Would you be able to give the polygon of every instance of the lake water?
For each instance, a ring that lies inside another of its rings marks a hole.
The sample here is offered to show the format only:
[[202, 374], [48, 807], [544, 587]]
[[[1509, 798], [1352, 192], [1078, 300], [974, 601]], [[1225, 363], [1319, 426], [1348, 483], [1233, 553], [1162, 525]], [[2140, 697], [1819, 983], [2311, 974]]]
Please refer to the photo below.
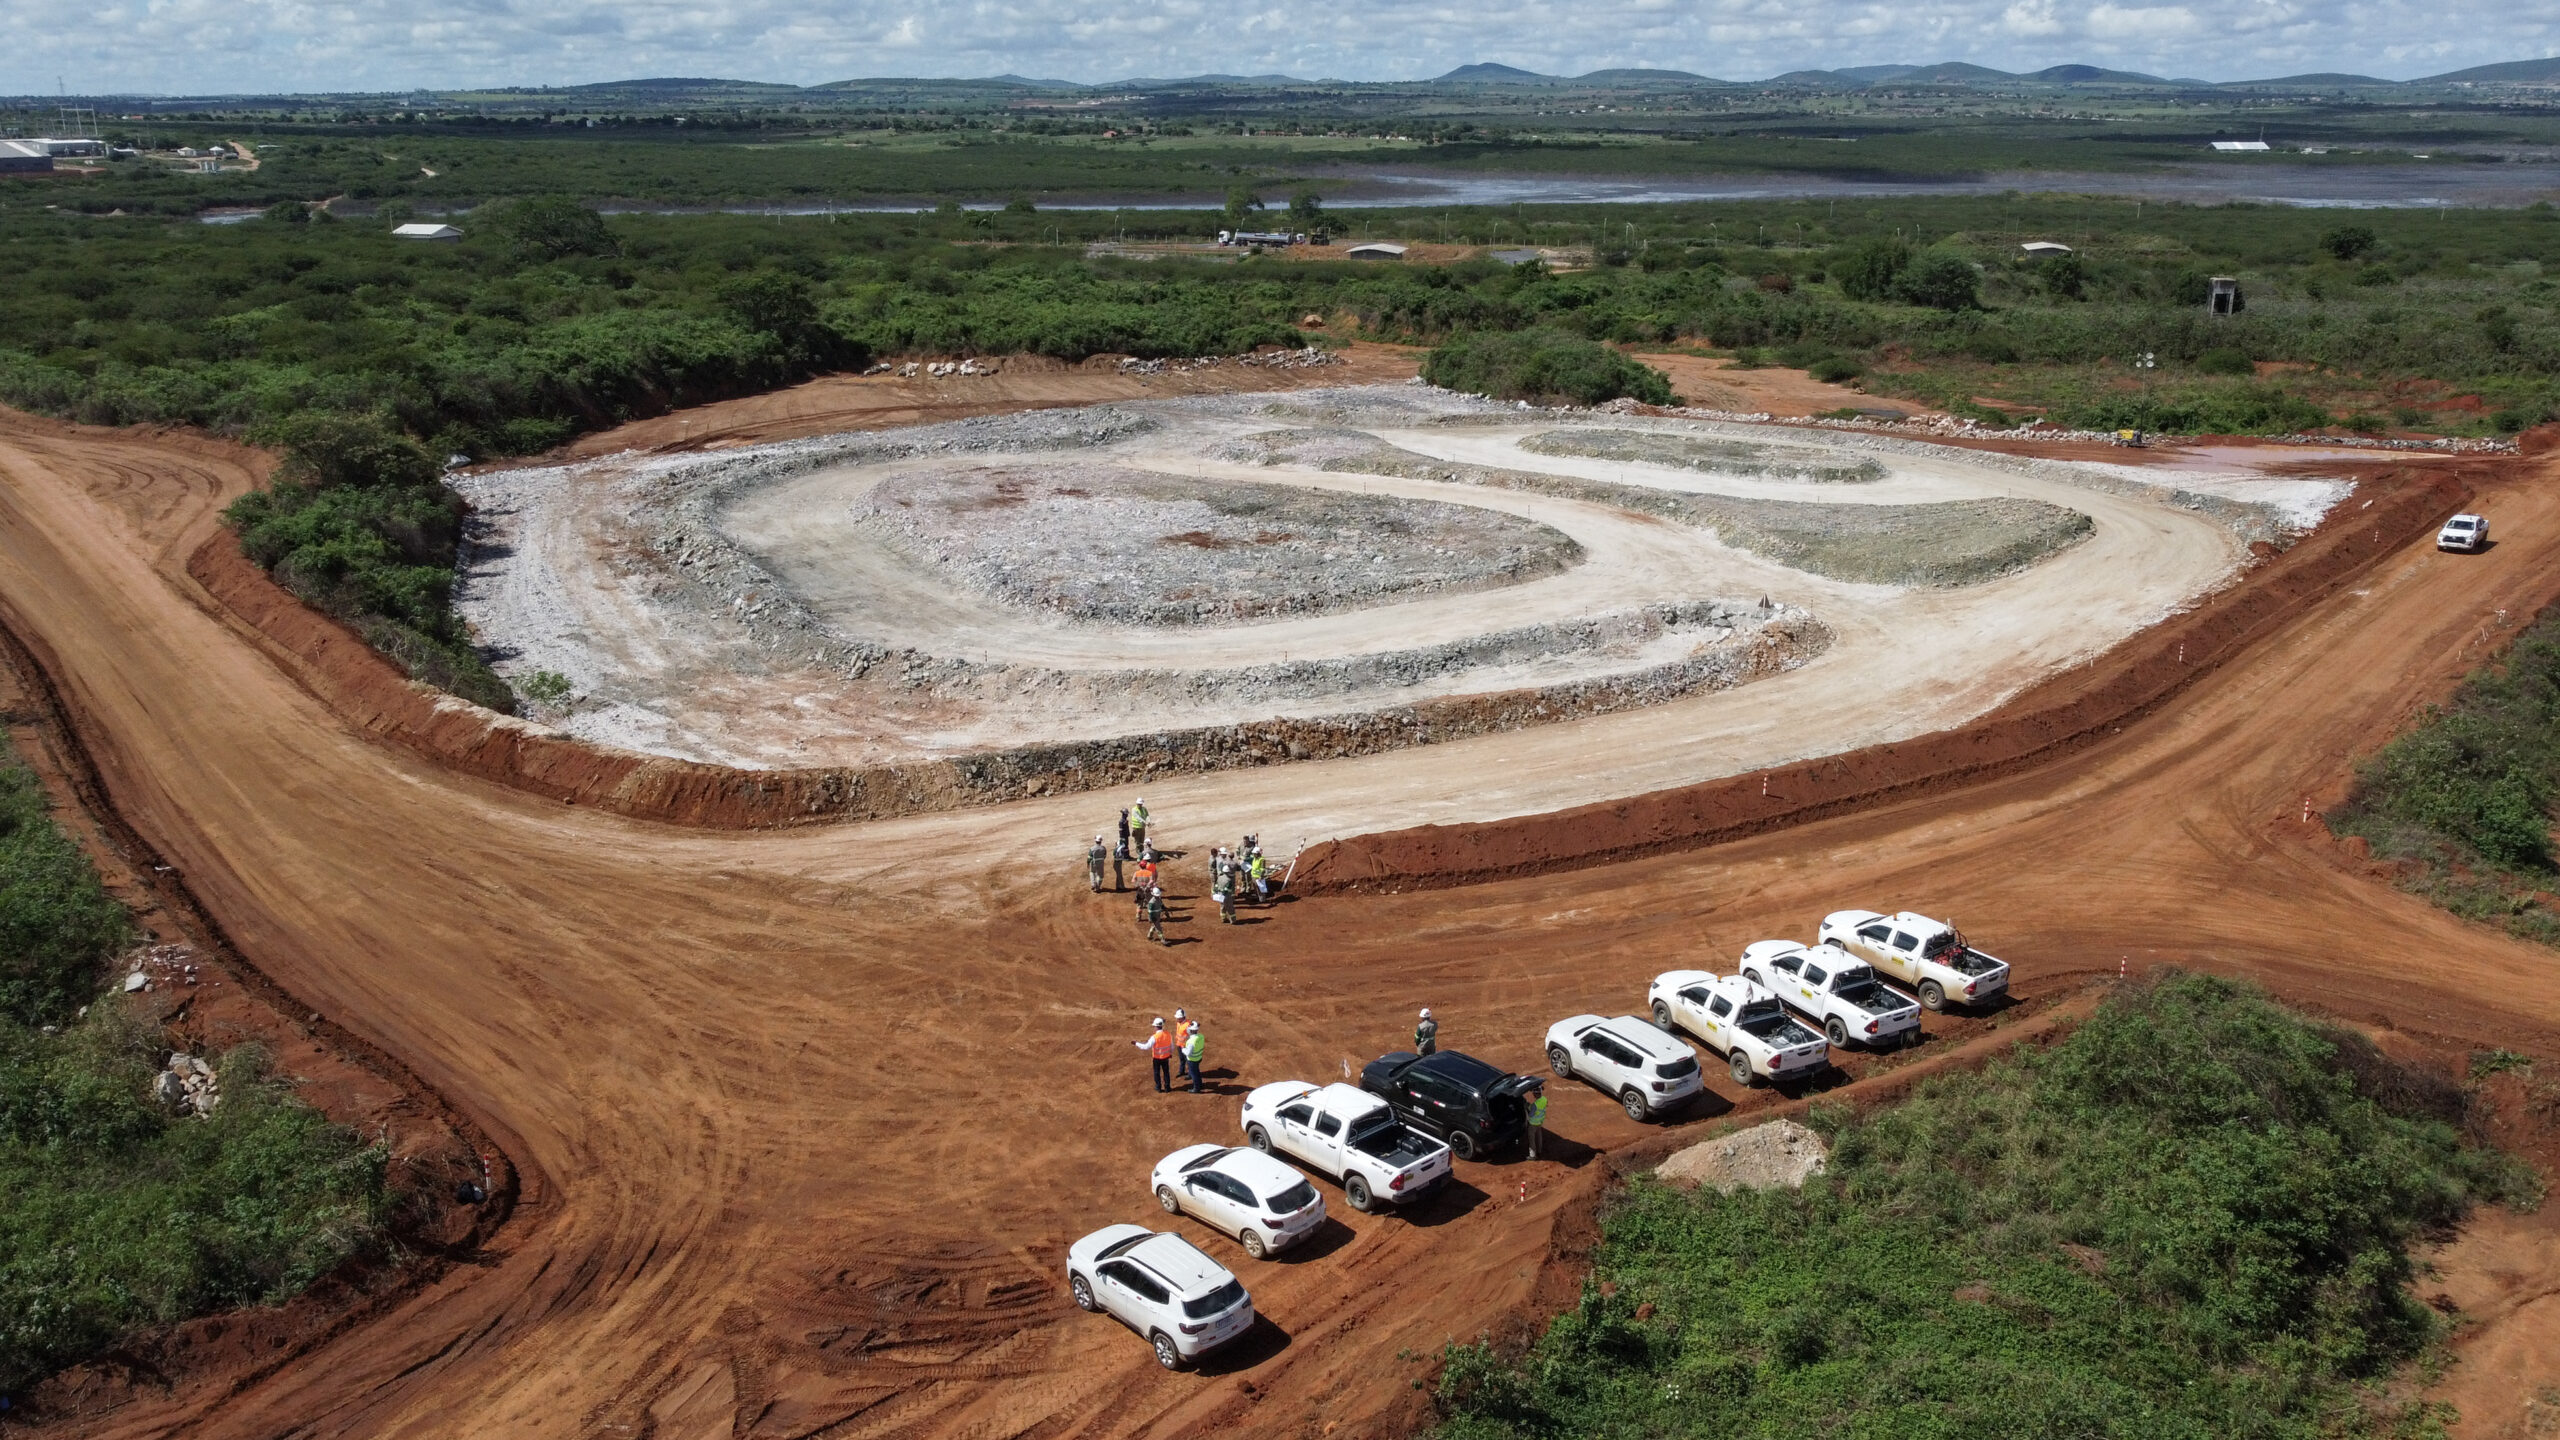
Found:
[[[2560, 198], [2560, 162], [2483, 163], [2446, 159], [2382, 165], [2318, 165], [2255, 160], [2124, 172], [2014, 171], [1966, 177], [1848, 178], [1807, 174], [1716, 175], [1670, 178], [1458, 174], [1421, 169], [1341, 168], [1316, 172], [1310, 179], [1330, 209], [1646, 204], [1776, 199], [1851, 200], [1933, 195], [2072, 194], [2204, 204], [2247, 202], [2319, 208], [2510, 208]], [[911, 202], [807, 202], [709, 207], [602, 205], [605, 213], [732, 213], [786, 215], [917, 213], [932, 207]], [[1159, 211], [1215, 209], [1223, 197], [1202, 196], [1068, 197], [1042, 203], [1041, 209], [1079, 211]], [[206, 212], [204, 223], [225, 224], [255, 218], [253, 212]], [[977, 211], [1002, 208], [990, 201], [966, 207]]]

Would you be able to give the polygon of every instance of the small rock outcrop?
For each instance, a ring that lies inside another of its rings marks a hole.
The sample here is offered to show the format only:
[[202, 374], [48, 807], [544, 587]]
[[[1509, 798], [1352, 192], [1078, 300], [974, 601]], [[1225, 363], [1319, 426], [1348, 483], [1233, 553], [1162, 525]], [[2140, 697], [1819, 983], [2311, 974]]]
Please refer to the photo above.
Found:
[[1657, 1178], [1686, 1190], [1705, 1184], [1725, 1193], [1738, 1188], [1798, 1188], [1827, 1169], [1828, 1147], [1818, 1133], [1794, 1121], [1778, 1120], [1709, 1140], [1674, 1153], [1657, 1168]]

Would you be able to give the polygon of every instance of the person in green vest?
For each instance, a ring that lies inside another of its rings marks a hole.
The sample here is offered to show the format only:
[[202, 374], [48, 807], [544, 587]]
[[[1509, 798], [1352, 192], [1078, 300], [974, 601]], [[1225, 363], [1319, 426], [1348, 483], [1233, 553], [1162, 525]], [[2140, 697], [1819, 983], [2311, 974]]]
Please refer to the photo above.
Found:
[[1542, 1081], [1528, 1091], [1525, 1097], [1526, 1117], [1526, 1149], [1529, 1159], [1539, 1159], [1547, 1112], [1548, 1100]]
[[1223, 924], [1235, 924], [1235, 897], [1236, 879], [1234, 870], [1222, 854], [1213, 860], [1213, 892]]
[[1161, 945], [1166, 943], [1163, 926], [1167, 913], [1161, 886], [1150, 886], [1146, 891], [1146, 901], [1144, 914], [1149, 926], [1147, 939]]
[[1189, 1087], [1192, 1093], [1203, 1093], [1201, 1063], [1205, 1053], [1205, 1041], [1200, 1023], [1194, 1020], [1185, 1039], [1182, 1054], [1189, 1081]]

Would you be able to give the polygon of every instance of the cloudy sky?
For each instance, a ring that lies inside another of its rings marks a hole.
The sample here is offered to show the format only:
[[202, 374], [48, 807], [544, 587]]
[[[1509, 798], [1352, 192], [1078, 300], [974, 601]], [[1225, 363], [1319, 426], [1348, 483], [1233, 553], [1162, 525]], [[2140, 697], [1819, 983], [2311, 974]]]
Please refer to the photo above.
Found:
[[1797, 68], [1960, 59], [2015, 70], [2071, 61], [2217, 80], [2339, 69], [2397, 79], [2560, 52], [2560, 5], [2547, 0], [1844, 0], [1523, 0], [1492, 6], [1445, 0], [940, 0], [355, 0], [11, 0], [10, 43], [0, 55], [0, 94], [334, 91], [579, 83], [649, 76], [714, 76], [806, 84], [853, 77], [1023, 75], [1084, 81], [1218, 72], [1368, 80], [1423, 78], [1471, 61], [1496, 61], [1556, 74], [1633, 64], [1750, 80]]

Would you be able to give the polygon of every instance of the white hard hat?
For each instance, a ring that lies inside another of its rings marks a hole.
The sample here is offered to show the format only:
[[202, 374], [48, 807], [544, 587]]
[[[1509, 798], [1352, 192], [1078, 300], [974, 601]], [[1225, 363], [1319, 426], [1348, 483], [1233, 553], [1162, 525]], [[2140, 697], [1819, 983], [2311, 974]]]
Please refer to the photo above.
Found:
[[1161, 1027], [1166, 1023], [1164, 1017], [1158, 1015], [1153, 1022], [1156, 1026]]
[[1178, 1007], [1174, 1014], [1175, 1018], [1187, 1018], [1187, 1011]]
[[1419, 1018], [1428, 1019], [1432, 1016], [1429, 1007], [1423, 1007], [1419, 1013]]

